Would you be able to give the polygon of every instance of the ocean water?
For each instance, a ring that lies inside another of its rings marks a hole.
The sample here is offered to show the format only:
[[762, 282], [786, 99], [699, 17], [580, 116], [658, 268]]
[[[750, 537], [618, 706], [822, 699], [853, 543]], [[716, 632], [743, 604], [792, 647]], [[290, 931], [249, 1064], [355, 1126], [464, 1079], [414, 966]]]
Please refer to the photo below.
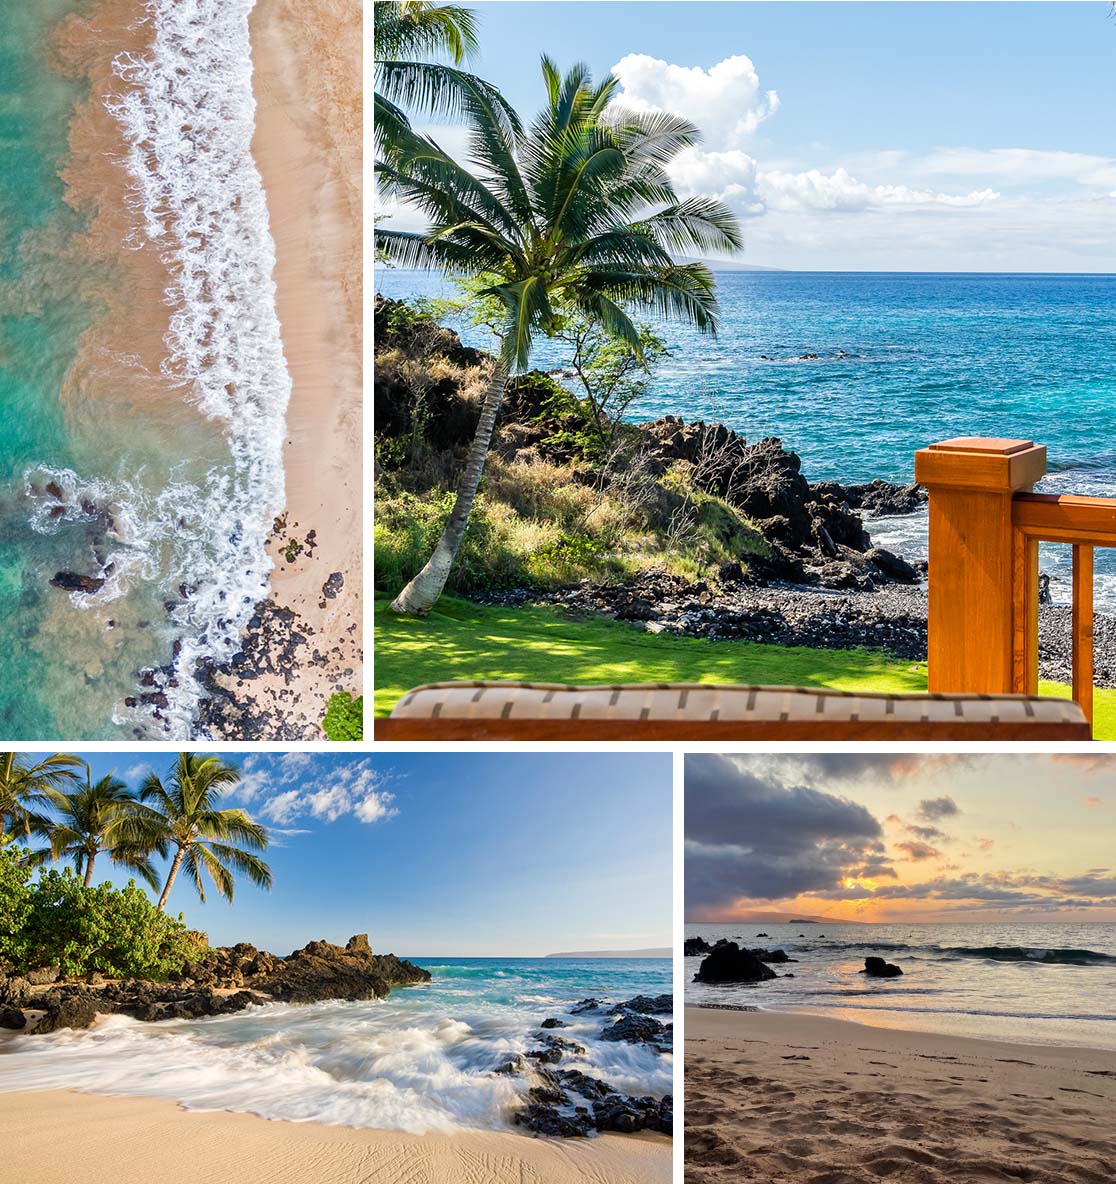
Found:
[[[254, 116], [247, 18], [254, 0], [136, 0], [135, 15], [149, 32], [144, 50], [115, 53], [112, 94], [93, 96], [87, 83], [55, 72], [54, 40], [63, 19], [94, 6], [78, 0], [47, 0], [33, 5], [0, 4], [0, 129], [6, 160], [0, 183], [0, 406], [6, 425], [0, 440], [0, 732], [20, 739], [188, 738], [202, 691], [194, 676], [198, 658], [226, 659], [237, 650], [242, 627], [268, 588], [267, 534], [284, 501], [282, 454], [285, 411], [290, 388], [274, 304], [274, 255], [263, 188], [250, 153]], [[118, 137], [104, 152], [123, 162], [131, 181], [128, 227], [116, 260], [84, 251], [94, 209], [70, 205], [62, 175], [70, 163], [69, 133], [75, 110], [92, 98], [111, 115]], [[128, 293], [132, 252], [156, 253], [165, 269], [169, 325], [156, 366], [97, 345], [116, 290]], [[48, 585], [59, 570], [106, 578], [99, 591], [69, 593]], [[159, 668], [140, 689], [141, 671]]]
[[[702, 958], [686, 957], [686, 1003], [743, 1005], [779, 1011], [800, 1010], [877, 1026], [1019, 1042], [1116, 1049], [1116, 923], [965, 924], [835, 924], [828, 922], [817, 924], [687, 924], [686, 937], [701, 936], [711, 943], [723, 937], [750, 948], [783, 949], [797, 963], [771, 967], [782, 977], [755, 985], [717, 986], [692, 982]], [[865, 958], [874, 954], [902, 967], [903, 977], [877, 980], [861, 974]]]
[[[42, 1037], [0, 1039], [0, 1091], [67, 1088], [102, 1094], [173, 1098], [188, 1109], [245, 1111], [269, 1118], [421, 1132], [508, 1128], [528, 1086], [523, 1078], [492, 1072], [514, 1055], [534, 1046], [539, 1023], [589, 995], [614, 1001], [672, 990], [670, 959], [455, 959], [414, 957], [434, 975], [432, 983], [396, 989], [383, 1001], [258, 1006], [231, 1016], [147, 1024], [117, 1016], [104, 1017], [93, 1030], [56, 1032]], [[626, 1093], [661, 1096], [672, 1091], [672, 1058], [641, 1046], [597, 1039], [603, 1021], [589, 1013], [570, 1017], [561, 1034], [586, 1046], [586, 1056], [562, 1064], [605, 1079]]]
[[[1039, 491], [1116, 495], [1116, 276], [754, 272], [724, 272], [717, 275], [723, 326], [714, 340], [672, 324], [657, 325], [672, 354], [658, 366], [648, 396], [631, 409], [630, 419], [645, 420], [667, 415], [724, 422], [752, 441], [774, 435], [799, 454], [808, 480], [912, 482], [914, 451], [932, 442], [966, 434], [1027, 438], [1046, 445], [1051, 473]], [[927, 526], [925, 513], [870, 525], [873, 537], [911, 558], [925, 556]], [[452, 295], [449, 282], [430, 274], [384, 268], [377, 271], [376, 289], [392, 297]], [[1040, 563], [1052, 578], [1054, 599], [1069, 601], [1069, 547], [1043, 547]], [[1097, 551], [1097, 603], [1116, 612], [1116, 552]], [[550, 342], [541, 343], [535, 364], [558, 368], [566, 361]], [[485, 331], [457, 326], [471, 345], [489, 345]]]

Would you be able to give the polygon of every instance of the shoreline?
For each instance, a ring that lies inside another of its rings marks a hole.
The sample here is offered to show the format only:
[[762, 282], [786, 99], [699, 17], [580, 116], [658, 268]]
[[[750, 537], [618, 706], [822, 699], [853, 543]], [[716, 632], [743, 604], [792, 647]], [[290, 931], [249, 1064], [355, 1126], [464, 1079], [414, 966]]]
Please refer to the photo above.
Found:
[[860, 1184], [865, 1178], [889, 1177], [929, 1184], [957, 1180], [1027, 1180], [1034, 1184], [1098, 1184], [1107, 1179], [1116, 1146], [1107, 1118], [1116, 1099], [1116, 1052], [1063, 1046], [1031, 1045], [874, 1027], [849, 1020], [799, 1013], [732, 1010], [686, 1006], [686, 1179], [689, 1184], [716, 1184], [736, 1178], [745, 1166], [755, 1177], [795, 1184], [824, 1180], [831, 1184]]
[[195, 732], [213, 739], [322, 740], [321, 724], [330, 695], [341, 690], [362, 694], [361, 271], [361, 12], [352, 0], [318, 0], [309, 7], [290, 0], [260, 0], [250, 16], [256, 120], [251, 152], [263, 181], [276, 257], [276, 307], [292, 390], [287, 412], [283, 460], [287, 501], [270, 534], [267, 550], [273, 562], [269, 596], [259, 604], [242, 638], [242, 651], [229, 663], [210, 665], [204, 677], [210, 697], [203, 701]]
[[[525, 1179], [547, 1180], [548, 1184], [667, 1184], [671, 1179], [671, 1140], [661, 1135], [602, 1135], [592, 1139], [555, 1141], [508, 1132], [465, 1131], [453, 1134], [412, 1135], [402, 1132], [272, 1120], [226, 1111], [186, 1111], [168, 1099], [111, 1097], [67, 1091], [11, 1092], [4, 1096], [5, 1114], [21, 1135], [6, 1150], [6, 1163], [13, 1176], [40, 1184], [182, 1184], [182, 1164], [189, 1163], [191, 1179], [237, 1180], [238, 1184], [350, 1184], [357, 1179], [416, 1184], [518, 1184]], [[134, 1154], [121, 1158], [120, 1146], [132, 1147]]]

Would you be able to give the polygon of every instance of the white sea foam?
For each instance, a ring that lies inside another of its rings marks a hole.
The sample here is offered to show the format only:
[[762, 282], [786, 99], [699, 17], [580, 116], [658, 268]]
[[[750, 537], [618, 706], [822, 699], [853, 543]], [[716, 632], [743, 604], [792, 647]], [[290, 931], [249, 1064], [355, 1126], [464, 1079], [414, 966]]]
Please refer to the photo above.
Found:
[[[208, 418], [220, 424], [228, 440], [230, 463], [212, 469], [202, 481], [173, 484], [153, 493], [138, 480], [110, 488], [66, 472], [54, 475], [70, 493], [84, 487], [98, 504], [113, 506], [116, 526], [110, 578], [94, 598], [101, 601], [125, 594], [133, 579], [157, 580], [175, 604], [171, 621], [181, 641], [172, 673], [157, 680], [168, 701], [163, 723], [119, 705], [113, 717], [118, 724], [139, 724], [153, 735], [190, 736], [202, 690], [194, 675], [198, 659], [226, 660], [234, 654], [255, 604], [267, 594], [272, 563], [265, 548], [271, 522], [284, 506], [283, 441], [291, 383], [284, 358], [272, 277], [275, 255], [262, 183], [251, 153], [255, 111], [248, 18], [255, 0], [149, 0], [146, 11], [155, 36], [144, 55], [123, 54], [113, 63], [122, 91], [107, 103], [128, 144], [126, 163], [134, 182], [132, 197], [142, 226], [130, 246], [150, 244], [159, 250], [171, 276], [165, 297], [172, 309], [163, 374]], [[49, 511], [37, 511], [37, 528], [50, 529]], [[186, 600], [176, 596], [180, 582], [193, 589]], [[79, 593], [74, 604], [91, 603]]]
[[[529, 1077], [493, 1072], [524, 1047], [534, 1022], [506, 1007], [469, 1007], [469, 1019], [451, 1018], [439, 1007], [428, 1011], [420, 993], [401, 992], [386, 1002], [326, 1003], [303, 1007], [273, 1004], [213, 1019], [143, 1023], [120, 1016], [109, 1016], [88, 1032], [61, 1031], [11, 1045], [9, 1055], [0, 1055], [0, 1090], [72, 1088], [95, 1093], [172, 1098], [191, 1110], [239, 1110], [275, 1119], [421, 1132], [508, 1128], [532, 1083]], [[590, 1046], [586, 1057], [567, 1064], [602, 1076], [617, 1087], [636, 1094], [671, 1091], [671, 1060], [642, 1047], [595, 1040], [600, 1020], [573, 1027], [572, 1038]]]

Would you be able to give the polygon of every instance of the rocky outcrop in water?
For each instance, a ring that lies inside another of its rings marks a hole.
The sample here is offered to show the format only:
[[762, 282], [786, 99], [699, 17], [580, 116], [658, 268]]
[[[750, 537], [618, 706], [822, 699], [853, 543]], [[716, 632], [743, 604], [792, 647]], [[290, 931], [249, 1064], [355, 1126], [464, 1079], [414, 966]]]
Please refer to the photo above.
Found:
[[719, 941], [703, 960], [694, 978], [694, 982], [715, 983], [757, 983], [776, 978], [776, 974], [752, 951], [739, 947], [735, 942]]
[[878, 956], [868, 956], [865, 960], [865, 965], [863, 970], [859, 972], [868, 976], [887, 978], [902, 976], [903, 970], [897, 965], [889, 963], [883, 958]]
[[250, 1005], [277, 1001], [304, 1004], [330, 999], [355, 1000], [386, 997], [392, 988], [431, 981], [431, 973], [411, 962], [372, 952], [366, 935], [355, 935], [344, 948], [325, 941], [314, 941], [284, 959], [245, 943], [210, 951], [203, 961], [188, 965], [166, 982], [135, 980], [106, 981], [98, 975], [75, 981], [59, 981], [36, 971], [25, 977], [0, 977], [0, 1026], [37, 1035], [64, 1027], [87, 1028], [99, 1014], [123, 1014], [139, 1020], [188, 1019], [236, 1012]]
[[[643, 1130], [673, 1133], [672, 1097], [635, 1097], [624, 1093], [605, 1080], [576, 1068], [562, 1067], [563, 1060], [585, 1058], [587, 1050], [579, 1042], [554, 1034], [553, 1027], [570, 1025], [549, 1016], [536, 1038], [537, 1046], [502, 1063], [493, 1071], [529, 1079], [524, 1105], [514, 1115], [516, 1124], [531, 1132], [550, 1137], [582, 1137], [605, 1131], [632, 1133]], [[583, 999], [569, 1008], [568, 1015], [599, 1014], [605, 1022], [598, 1035], [602, 1040], [640, 1044], [666, 1053], [672, 1046], [672, 1024], [653, 1019], [653, 1014], [672, 1014], [673, 996], [664, 994], [655, 997], [641, 996], [613, 1004], [597, 998]]]

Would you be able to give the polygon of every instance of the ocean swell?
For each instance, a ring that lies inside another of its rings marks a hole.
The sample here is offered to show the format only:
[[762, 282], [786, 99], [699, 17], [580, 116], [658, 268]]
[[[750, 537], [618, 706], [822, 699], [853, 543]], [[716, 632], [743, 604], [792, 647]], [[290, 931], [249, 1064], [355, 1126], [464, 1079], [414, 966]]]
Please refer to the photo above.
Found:
[[113, 720], [164, 737], [189, 738], [203, 689], [197, 678], [199, 662], [231, 659], [256, 603], [267, 594], [272, 563], [265, 549], [271, 524], [284, 505], [283, 440], [291, 384], [283, 352], [272, 277], [275, 259], [263, 186], [251, 153], [255, 111], [248, 18], [255, 0], [149, 0], [146, 11], [154, 36], [146, 54], [120, 54], [113, 67], [124, 87], [106, 103], [127, 141], [126, 164], [133, 181], [131, 198], [140, 220], [130, 247], [158, 249], [169, 276], [165, 299], [172, 309], [162, 373], [204, 416], [220, 424], [228, 441], [230, 462], [211, 468], [202, 482], [183, 483], [146, 498], [130, 487], [98, 491], [130, 521], [129, 545], [107, 558], [118, 574], [97, 595], [102, 599], [125, 592], [128, 572], [151, 578], [152, 551], [169, 548], [174, 555], [158, 559], [159, 577], [170, 596], [168, 612], [179, 643], [171, 665], [155, 673], [155, 693], [136, 709], [118, 705]]

